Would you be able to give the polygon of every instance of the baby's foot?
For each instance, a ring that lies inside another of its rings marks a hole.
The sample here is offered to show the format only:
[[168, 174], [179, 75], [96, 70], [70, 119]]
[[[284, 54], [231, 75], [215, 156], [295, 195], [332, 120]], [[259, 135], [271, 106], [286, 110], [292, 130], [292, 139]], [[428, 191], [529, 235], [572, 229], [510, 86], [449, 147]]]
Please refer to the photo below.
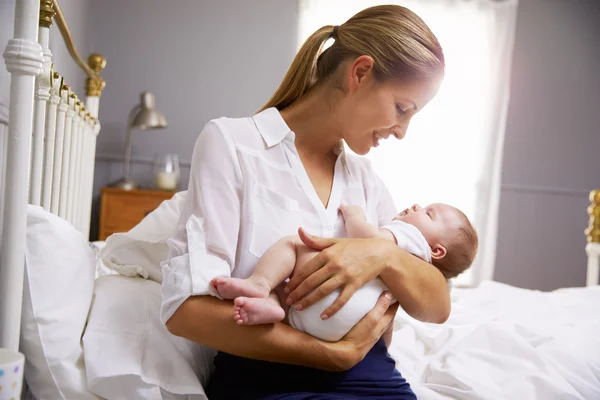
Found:
[[256, 298], [264, 298], [268, 297], [270, 290], [267, 283], [258, 279], [254, 279], [251, 277], [247, 279], [229, 278], [219, 277], [221, 278], [215, 278], [211, 283], [220, 296], [226, 299], [234, 299], [240, 296], [244, 296]]
[[237, 297], [234, 302], [234, 319], [237, 324], [253, 325], [260, 324], [268, 324], [280, 321], [284, 319], [285, 313], [283, 309], [270, 299], [266, 298], [259, 298]]

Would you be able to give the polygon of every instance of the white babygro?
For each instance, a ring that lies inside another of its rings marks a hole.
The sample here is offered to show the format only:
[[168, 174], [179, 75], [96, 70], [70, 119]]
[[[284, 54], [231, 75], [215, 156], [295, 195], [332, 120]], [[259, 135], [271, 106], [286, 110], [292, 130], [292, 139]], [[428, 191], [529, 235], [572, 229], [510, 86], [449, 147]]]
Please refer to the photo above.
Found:
[[398, 220], [394, 220], [380, 229], [385, 229], [391, 232], [394, 236], [399, 247], [416, 256], [428, 262], [432, 262], [431, 253], [431, 249], [426, 239], [420, 231], [413, 225]]
[[[383, 291], [388, 289], [381, 279], [377, 278], [356, 291], [344, 307], [329, 319], [323, 321], [320, 317], [324, 310], [336, 300], [340, 293], [339, 289], [305, 310], [301, 311], [290, 309], [289, 316], [290, 325], [299, 330], [326, 341], [338, 341], [369, 312], [373, 309]], [[395, 237], [399, 247], [426, 261], [431, 263], [431, 250], [425, 238], [415, 226], [395, 220], [382, 228], [390, 231]]]

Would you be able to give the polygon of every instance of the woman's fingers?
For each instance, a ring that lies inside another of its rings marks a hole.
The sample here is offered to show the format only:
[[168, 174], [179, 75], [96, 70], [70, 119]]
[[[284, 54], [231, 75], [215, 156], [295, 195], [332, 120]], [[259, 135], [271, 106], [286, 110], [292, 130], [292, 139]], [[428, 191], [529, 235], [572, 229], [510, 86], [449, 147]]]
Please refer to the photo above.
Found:
[[[341, 286], [341, 282], [336, 277], [332, 277], [334, 278], [329, 279], [307, 295], [295, 304], [294, 307], [298, 310], [302, 310], [307, 308], [311, 306], [320, 300], [324, 298], [333, 292]], [[322, 271], [326, 269], [322, 269]]]
[[299, 283], [299, 285], [293, 290], [291, 285], [292, 281], [286, 287], [290, 292], [285, 303], [289, 305], [294, 304], [301, 307], [298, 310], [306, 308], [310, 305], [314, 304], [314, 301], [309, 304], [306, 300], [302, 298], [312, 291], [314, 292], [309, 295], [310, 296], [317, 292], [321, 292], [324, 290], [323, 285], [331, 276], [331, 272], [324, 268], [320, 268], [305, 279]]
[[349, 369], [361, 361], [373, 347], [381, 337], [393, 320], [398, 307], [398, 302], [390, 306], [392, 297], [390, 292], [386, 291], [381, 295], [373, 309], [368, 313], [338, 342], [342, 352], [350, 357], [349, 362]]
[[329, 318], [337, 313], [349, 300], [356, 291], [356, 288], [350, 286], [346, 286], [341, 292], [340, 294], [333, 304], [323, 311], [321, 318], [324, 320]]
[[377, 330], [382, 334], [391, 327], [393, 330], [393, 324], [399, 305], [398, 301], [392, 305], [388, 307], [388, 308], [384, 314], [383, 318], [378, 322]]
[[307, 246], [313, 249], [318, 250], [322, 250], [326, 248], [331, 246], [337, 242], [337, 238], [327, 238], [317, 237], [306, 233], [301, 226], [298, 230], [298, 234], [303, 243]]
[[[392, 295], [390, 291], [385, 291], [380, 297], [374, 308], [362, 319], [370, 320], [370, 323], [378, 324], [384, 317], [389, 308], [392, 301]], [[382, 325], [386, 328], [390, 321], [388, 321]]]
[[[289, 282], [285, 286], [284, 293], [290, 293], [294, 292], [299, 285], [303, 283], [306, 279], [317, 271], [321, 269], [327, 262], [327, 256], [321, 252], [314, 257], [308, 262], [304, 265], [300, 267], [296, 267], [293, 272]], [[297, 300], [300, 297], [296, 297]]]
[[398, 307], [398, 302], [391, 306], [392, 296], [390, 292], [386, 290], [380, 297], [374, 308], [354, 326], [350, 332], [345, 336], [349, 340], [357, 341], [358, 344], [365, 345], [370, 349], [374, 344], [380, 338], [394, 318]]

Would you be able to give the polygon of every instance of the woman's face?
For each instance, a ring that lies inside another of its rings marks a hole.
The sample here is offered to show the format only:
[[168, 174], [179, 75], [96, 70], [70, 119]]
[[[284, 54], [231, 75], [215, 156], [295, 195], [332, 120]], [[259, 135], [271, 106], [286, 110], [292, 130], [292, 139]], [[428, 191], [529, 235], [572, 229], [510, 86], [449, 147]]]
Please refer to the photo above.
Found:
[[350, 148], [356, 153], [362, 155], [367, 154], [372, 147], [378, 147], [380, 139], [386, 139], [391, 136], [401, 139], [405, 136], [411, 118], [419, 111], [434, 97], [438, 90], [441, 82], [441, 76], [435, 79], [425, 80], [402, 81], [394, 79], [383, 82], [377, 82], [373, 75], [373, 60], [366, 56], [361, 56], [352, 63], [348, 63], [343, 71], [348, 83], [345, 95], [339, 104], [338, 110], [342, 113], [339, 119], [342, 125], [342, 137]]

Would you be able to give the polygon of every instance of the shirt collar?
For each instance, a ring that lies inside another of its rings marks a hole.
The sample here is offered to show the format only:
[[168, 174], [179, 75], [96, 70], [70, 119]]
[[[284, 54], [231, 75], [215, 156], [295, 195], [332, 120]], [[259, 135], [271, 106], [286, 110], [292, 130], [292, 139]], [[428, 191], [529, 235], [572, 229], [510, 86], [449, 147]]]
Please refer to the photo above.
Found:
[[[282, 142], [290, 134], [293, 141], [294, 137], [294, 134], [285, 122], [277, 108], [273, 107], [262, 111], [252, 117], [255, 124], [268, 148], [270, 148]], [[336, 155], [341, 156], [343, 165], [347, 173], [351, 175], [347, 160], [345, 147], [343, 141], [340, 140], [338, 147], [334, 150]]]
[[256, 126], [264, 140], [268, 148], [270, 148], [280, 143], [291, 131], [282, 117], [279, 111], [274, 107], [262, 111], [252, 117]]

